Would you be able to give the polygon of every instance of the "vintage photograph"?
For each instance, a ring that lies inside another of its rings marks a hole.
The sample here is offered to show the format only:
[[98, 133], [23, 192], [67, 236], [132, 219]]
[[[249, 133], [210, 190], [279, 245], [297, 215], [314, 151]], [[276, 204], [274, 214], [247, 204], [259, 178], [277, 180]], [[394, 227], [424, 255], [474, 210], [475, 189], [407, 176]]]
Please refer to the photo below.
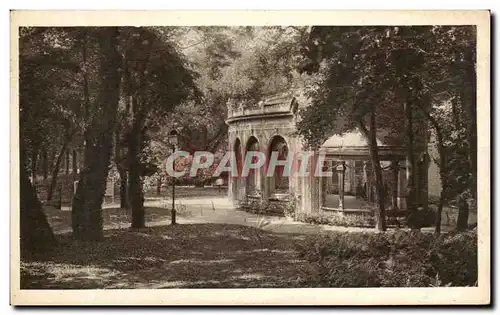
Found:
[[[18, 107], [12, 117], [18, 120], [18, 178], [18, 205], [12, 205], [18, 221], [18, 287], [21, 291], [83, 290], [102, 289], [374, 288], [457, 287], [478, 288], [479, 260], [478, 237], [489, 238], [489, 203], [481, 205], [481, 189], [489, 199], [489, 183], [478, 181], [478, 166], [489, 170], [489, 148], [478, 146], [478, 135], [489, 136], [489, 113], [486, 135], [478, 129], [478, 106], [489, 108], [489, 103], [478, 104], [478, 26], [474, 23], [406, 25], [402, 24], [314, 25], [314, 20], [309, 24], [272, 25], [60, 26], [20, 26], [16, 28], [17, 56]], [[489, 268], [489, 256], [482, 268]]]

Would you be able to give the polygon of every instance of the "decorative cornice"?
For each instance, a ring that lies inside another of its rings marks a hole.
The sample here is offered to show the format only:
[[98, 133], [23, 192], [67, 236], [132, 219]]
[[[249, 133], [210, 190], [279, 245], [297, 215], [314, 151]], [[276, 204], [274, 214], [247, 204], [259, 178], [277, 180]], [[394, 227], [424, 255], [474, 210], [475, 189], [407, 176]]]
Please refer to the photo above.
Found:
[[293, 113], [289, 111], [285, 111], [281, 112], [277, 112], [263, 113], [265, 112], [247, 114], [232, 116], [224, 121], [229, 125], [235, 122], [242, 121], [260, 120], [264, 119], [283, 118], [293, 118]]

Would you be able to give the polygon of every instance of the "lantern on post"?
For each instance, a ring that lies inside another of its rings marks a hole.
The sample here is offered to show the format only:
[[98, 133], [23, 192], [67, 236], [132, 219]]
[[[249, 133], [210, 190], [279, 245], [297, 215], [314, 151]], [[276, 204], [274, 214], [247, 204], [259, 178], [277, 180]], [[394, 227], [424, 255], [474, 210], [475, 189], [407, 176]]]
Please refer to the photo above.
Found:
[[[174, 129], [168, 133], [168, 142], [172, 147], [172, 154], [174, 154], [178, 143], [178, 132]], [[171, 219], [171, 224], [174, 225], [176, 224], [176, 220], [175, 199], [175, 178], [173, 178], [172, 181], [172, 198]], [[172, 162], [175, 163], [175, 161]]]

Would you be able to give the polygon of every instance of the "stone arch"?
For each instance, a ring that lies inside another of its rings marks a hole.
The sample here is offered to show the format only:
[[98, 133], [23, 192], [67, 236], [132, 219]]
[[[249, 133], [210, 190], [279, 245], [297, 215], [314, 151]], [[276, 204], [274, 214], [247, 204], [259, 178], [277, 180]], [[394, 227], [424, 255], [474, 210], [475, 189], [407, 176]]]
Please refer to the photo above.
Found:
[[[285, 166], [277, 165], [274, 172], [273, 176], [266, 177], [268, 181], [269, 192], [272, 194], [281, 193], [289, 193], [290, 187], [290, 176], [284, 176]], [[290, 149], [288, 143], [283, 136], [279, 135], [275, 135], [270, 139], [266, 156], [268, 162], [266, 163], [268, 166], [272, 152], [278, 151], [278, 160], [286, 160]]]
[[[246, 191], [247, 195], [261, 195], [261, 169], [250, 169], [247, 178], [245, 179], [246, 187]], [[258, 139], [253, 135], [248, 138], [245, 148], [245, 162], [246, 160], [246, 154], [251, 151], [260, 151], [260, 144]], [[255, 163], [257, 158], [253, 157], [252, 163]]]

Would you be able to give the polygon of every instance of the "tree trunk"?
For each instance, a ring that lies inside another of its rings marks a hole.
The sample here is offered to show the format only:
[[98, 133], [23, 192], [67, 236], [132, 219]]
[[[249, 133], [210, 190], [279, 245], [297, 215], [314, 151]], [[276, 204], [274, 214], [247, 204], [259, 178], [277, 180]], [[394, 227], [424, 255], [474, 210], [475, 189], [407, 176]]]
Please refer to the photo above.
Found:
[[[138, 169], [132, 167], [129, 173], [129, 188], [130, 202], [132, 210], [132, 221], [131, 228], [141, 228], [145, 227], [144, 197], [142, 189], [142, 180]], [[130, 162], [134, 163], [133, 161]]]
[[[115, 142], [114, 147], [114, 162], [120, 177], [120, 207], [126, 209], [130, 208], [128, 192], [128, 174], [126, 169], [123, 164], [124, 164], [124, 150], [123, 146], [121, 142], [121, 126], [123, 117], [119, 117], [116, 125], [114, 139]], [[126, 87], [126, 81], [127, 71], [125, 61], [124, 62], [124, 84]], [[125, 115], [128, 113], [128, 101], [126, 101]]]
[[122, 164], [122, 157], [123, 159], [122, 153], [123, 154], [119, 139], [120, 135], [119, 130], [115, 130], [115, 147], [114, 162], [120, 177], [120, 207], [128, 209], [130, 206], [128, 190], [128, 172]]
[[447, 178], [448, 178], [447, 171], [447, 167], [446, 154], [444, 144], [443, 136], [439, 125], [437, 121], [433, 119], [429, 114], [428, 117], [429, 120], [433, 126], [436, 132], [437, 142], [439, 157], [440, 162], [439, 169], [441, 180], [441, 188], [438, 207], [436, 215], [435, 226], [435, 234], [439, 235], [441, 232], [441, 225], [442, 211], [446, 200], [446, 196]]
[[[476, 118], [477, 114], [477, 87], [474, 49], [465, 52], [465, 71], [466, 75], [464, 79], [464, 86], [460, 93], [462, 104], [466, 113], [465, 117], [466, 121], [467, 138], [468, 148], [467, 152], [468, 158], [468, 170], [463, 171], [471, 174], [468, 183], [468, 188], [475, 203], [477, 199], [477, 122]], [[457, 221], [457, 230], [462, 231], [468, 229], [469, 205], [464, 194], [459, 195], [458, 205], [459, 209]]]
[[118, 49], [118, 41], [119, 29], [115, 27], [104, 27], [99, 29], [98, 39], [100, 50], [100, 88], [93, 117], [92, 123], [85, 133], [84, 164], [83, 170], [80, 172], [79, 181], [72, 207], [72, 225], [74, 237], [81, 240], [99, 240], [103, 237], [102, 214], [102, 207], [112, 150], [113, 136], [116, 120], [119, 100], [121, 76], [121, 59]]
[[432, 127], [436, 133], [437, 146], [439, 157], [439, 170], [441, 182], [441, 186], [438, 207], [435, 218], [435, 234], [439, 235], [441, 231], [442, 212], [446, 199], [446, 192], [448, 173], [446, 153], [443, 134], [442, 130], [437, 120], [432, 117], [428, 112], [421, 107], [417, 105], [417, 109], [419, 109], [430, 123]]
[[[132, 127], [129, 136], [128, 160], [129, 162], [129, 189], [130, 202], [132, 210], [132, 221], [131, 228], [141, 228], [145, 227], [144, 197], [142, 188], [141, 167], [140, 155], [141, 151], [142, 136], [141, 127], [141, 117], [137, 117], [140, 115], [134, 115], [132, 123]], [[138, 106], [138, 100], [134, 96], [133, 101], [133, 110], [136, 111]]]
[[55, 189], [57, 184], [57, 180], [61, 162], [64, 155], [67, 147], [69, 143], [69, 139], [67, 139], [63, 144], [60, 151], [59, 152], [54, 168], [53, 168], [51, 181], [47, 192], [47, 203], [51, 202], [53, 197], [53, 193]]
[[376, 134], [377, 129], [376, 126], [375, 114], [375, 110], [373, 107], [370, 114], [370, 130], [367, 129], [363, 122], [360, 122], [360, 126], [363, 133], [364, 133], [368, 140], [370, 154], [370, 158], [373, 170], [375, 180], [375, 184], [378, 207], [377, 211], [375, 212], [376, 222], [376, 229], [380, 231], [386, 231], [385, 212], [385, 197], [383, 180], [382, 175], [382, 169], [380, 163], [380, 159], [378, 153], [378, 148]]
[[466, 199], [461, 194], [459, 197], [458, 204], [458, 208], [457, 229], [459, 231], [463, 231], [467, 230], [468, 226], [469, 206]]
[[21, 255], [28, 253], [42, 253], [52, 248], [56, 242], [52, 231], [44, 213], [43, 213], [41, 204], [37, 196], [36, 192], [29, 179], [27, 171], [24, 165], [21, 165], [20, 172], [20, 243]]
[[37, 166], [39, 151], [39, 147], [38, 145], [32, 150], [31, 165], [31, 176], [33, 179], [33, 184], [35, 187], [36, 183], [37, 167]]
[[406, 118], [406, 129], [407, 151], [406, 166], [407, 164], [407, 208], [408, 214], [407, 223], [410, 228], [418, 228], [416, 221], [417, 221], [416, 214], [417, 216], [416, 209], [415, 175], [415, 161], [413, 143], [413, 116], [412, 107], [407, 101], [404, 105], [404, 109]]
[[392, 209], [393, 211], [397, 211], [399, 210], [398, 205], [398, 186], [399, 174], [400, 168], [398, 159], [391, 162], [392, 176], [391, 197], [392, 205]]
[[120, 207], [123, 208], [130, 208], [130, 200], [128, 192], [128, 178], [127, 171], [122, 168], [121, 167], [119, 171], [120, 179]]
[[70, 150], [68, 149], [66, 150], [65, 159], [65, 174], [67, 178], [69, 176], [70, 166]]
[[72, 154], [72, 175], [73, 181], [76, 181], [78, 177], [78, 172], [77, 155], [77, 150], [75, 149], [73, 149]]
[[76, 180], [77, 182], [78, 177], [78, 173], [77, 168], [78, 170], [77, 161], [77, 153], [76, 149], [73, 149], [72, 152], [71, 156], [72, 172], [72, 178], [70, 194], [70, 199], [71, 201], [74, 195], [74, 184]]
[[463, 99], [466, 103], [467, 119], [467, 133], [469, 148], [469, 159], [471, 167], [471, 173], [470, 188], [472, 196], [475, 200], [477, 197], [477, 91], [476, 70], [475, 66], [476, 62], [473, 51], [469, 51], [466, 55], [467, 65], [466, 71], [468, 84], [468, 88], [470, 89], [469, 97]]
[[157, 181], [156, 193], [159, 197], [161, 194], [161, 192], [162, 180], [160, 176], [158, 176]]
[[[132, 219], [131, 228], [141, 228], [145, 227], [145, 222], [144, 199], [142, 177], [142, 168], [140, 156], [143, 145], [143, 128], [145, 117], [144, 113], [146, 104], [145, 93], [146, 83], [146, 72], [153, 43], [149, 38], [142, 41], [148, 46], [144, 48], [144, 55], [134, 60], [138, 80], [136, 83], [131, 75], [130, 70], [127, 65], [125, 76], [127, 79], [127, 95], [130, 106], [130, 110], [132, 118], [128, 144], [129, 185], [128, 189], [132, 211]], [[126, 56], [127, 64], [130, 60]]]
[[48, 172], [51, 173], [54, 171], [54, 160], [56, 160], [57, 155], [57, 151], [53, 149], [51, 149], [50, 154], [48, 161]]
[[43, 179], [46, 180], [47, 180], [48, 176], [48, 156], [47, 151], [44, 147], [42, 154], [42, 171]]
[[444, 146], [442, 136], [438, 136], [438, 149], [440, 157], [440, 162], [439, 169], [440, 167], [441, 187], [438, 206], [436, 215], [435, 226], [435, 234], [439, 235], [441, 232], [441, 226], [442, 212], [446, 198], [447, 176], [447, 171], [446, 158]]

